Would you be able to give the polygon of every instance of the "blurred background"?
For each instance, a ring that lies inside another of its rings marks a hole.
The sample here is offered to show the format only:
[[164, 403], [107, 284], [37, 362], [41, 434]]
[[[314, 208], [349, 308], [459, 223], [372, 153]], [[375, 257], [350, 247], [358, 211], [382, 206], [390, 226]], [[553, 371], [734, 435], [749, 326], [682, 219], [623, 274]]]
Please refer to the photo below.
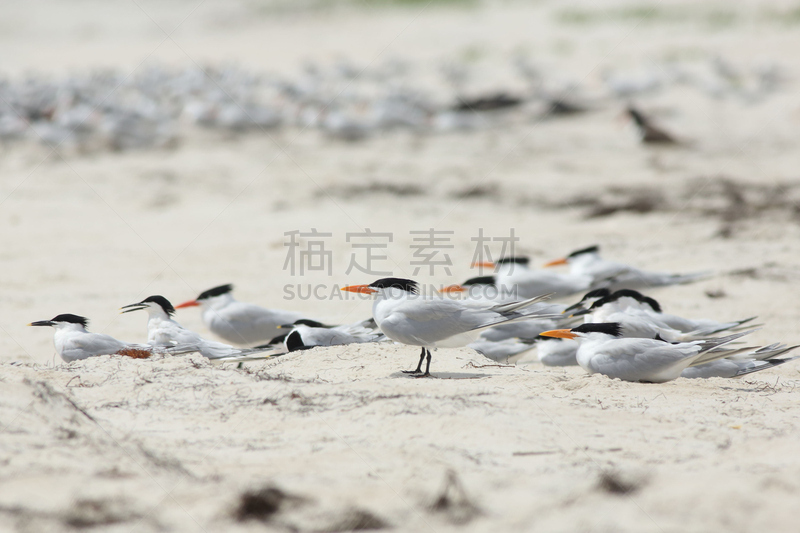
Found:
[[[0, 264], [0, 358], [53, 361], [50, 335], [23, 325], [66, 312], [89, 316], [93, 329], [132, 341], [145, 339], [144, 316], [119, 318], [116, 309], [155, 293], [180, 302], [210, 287], [232, 281], [241, 300], [297, 310], [334, 323], [367, 317], [369, 302], [286, 298], [286, 285], [369, 283], [375, 276], [346, 271], [354, 251], [347, 232], [392, 232], [387, 261], [375, 268], [439, 285], [476, 275], [469, 267], [479, 230], [491, 237], [507, 236], [512, 227], [521, 240], [517, 251], [542, 262], [586, 245], [601, 244], [608, 256], [647, 268], [677, 271], [715, 269], [721, 274], [711, 282], [673, 290], [666, 297], [673, 313], [690, 314], [701, 304], [710, 316], [750, 316], [752, 306], [776, 310], [775, 285], [800, 278], [796, 263], [800, 194], [797, 171], [800, 124], [796, 53], [799, 49], [800, 4], [792, 1], [707, 2], [403, 0], [282, 1], [141, 1], [5, 1], [0, 8]], [[286, 268], [286, 231], [330, 232], [331, 269], [294, 277]], [[449, 273], [442, 268], [414, 273], [412, 230], [452, 230]], [[799, 316], [784, 309], [771, 335], [793, 330]], [[187, 311], [177, 317], [187, 326], [204, 332], [198, 313]], [[630, 110], [637, 110], [658, 133], [648, 139]], [[739, 291], [749, 298], [710, 298]]]

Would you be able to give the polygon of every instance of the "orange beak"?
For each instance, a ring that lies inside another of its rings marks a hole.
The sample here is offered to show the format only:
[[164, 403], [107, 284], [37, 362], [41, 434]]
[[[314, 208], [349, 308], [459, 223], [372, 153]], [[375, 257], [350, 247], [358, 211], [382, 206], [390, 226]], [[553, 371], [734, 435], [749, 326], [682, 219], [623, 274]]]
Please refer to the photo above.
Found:
[[495, 263], [491, 262], [480, 262], [476, 263], [472, 263], [471, 268], [477, 268], [475, 267], [486, 268], [495, 268]]
[[191, 300], [193, 301], [188, 301], [183, 303], [176, 306], [175, 305], [175, 309], [178, 309], [191, 307], [200, 306], [201, 304], [195, 300]]
[[560, 329], [558, 330], [552, 330], [543, 332], [539, 334], [541, 336], [558, 338], [573, 339], [577, 337], [576, 333], [572, 333], [570, 329]]
[[350, 286], [342, 287], [341, 290], [344, 291], [358, 293], [368, 294], [372, 294], [377, 292], [379, 292], [371, 288], [367, 285], [352, 285]]
[[440, 292], [445, 293], [459, 293], [467, 291], [467, 288], [464, 287], [456, 284], [457, 285], [453, 285], [442, 288]]
[[555, 266], [564, 265], [568, 263], [567, 259], [566, 258], [563, 258], [552, 261], [551, 261], [545, 264], [544, 267], [551, 267]]

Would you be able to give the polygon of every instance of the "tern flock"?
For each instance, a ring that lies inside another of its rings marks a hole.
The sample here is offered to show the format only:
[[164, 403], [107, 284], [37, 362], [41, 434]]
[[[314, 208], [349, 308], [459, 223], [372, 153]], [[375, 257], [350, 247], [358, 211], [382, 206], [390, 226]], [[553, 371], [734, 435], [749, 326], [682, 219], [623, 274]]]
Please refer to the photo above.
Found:
[[[148, 315], [146, 344], [128, 343], [87, 330], [87, 318], [69, 313], [28, 325], [55, 327], [54, 344], [58, 353], [66, 362], [111, 354], [142, 358], [161, 353], [167, 357], [196, 351], [214, 362], [252, 362], [310, 348], [358, 343], [397, 343], [421, 348], [417, 368], [405, 372], [417, 377], [429, 377], [433, 348], [467, 346], [496, 361], [511, 363], [533, 350], [543, 366], [579, 365], [586, 371], [628, 381], [657, 383], [683, 378], [732, 378], [773, 367], [797, 358], [784, 356], [797, 347], [776, 343], [761, 347], [742, 345], [740, 339], [756, 330], [750, 323], [755, 317], [723, 321], [685, 318], [665, 313], [657, 301], [637, 290], [694, 282], [711, 276], [708, 272], [681, 274], [651, 272], [601, 258], [598, 245], [575, 251], [541, 269], [531, 268], [528, 257], [507, 257], [495, 262], [475, 265], [494, 268], [494, 275], [474, 278], [425, 295], [416, 281], [399, 278], [383, 278], [367, 284], [345, 286], [341, 290], [373, 296], [372, 317], [353, 324], [329, 326], [292, 311], [270, 309], [234, 300], [230, 283], [201, 292], [196, 299], [174, 306], [163, 296], [155, 295], [121, 308], [122, 313], [144, 310]], [[181, 326], [174, 318], [177, 309], [200, 306], [204, 323], [213, 334], [232, 344], [209, 340]], [[558, 265], [568, 265], [567, 273], [551, 270]], [[572, 304], [551, 301], [572, 299]]]
[[[782, 355], [795, 348], [776, 343], [763, 347], [744, 347], [740, 344], [750, 318], [726, 321], [690, 320], [663, 313], [657, 301], [637, 291], [704, 279], [708, 273], [682, 274], [653, 273], [600, 258], [598, 247], [588, 247], [546, 266], [568, 265], [569, 272], [532, 268], [527, 257], [509, 257], [481, 266], [494, 269], [493, 275], [473, 278], [435, 294], [421, 294], [415, 280], [386, 278], [344, 289], [374, 296], [373, 317], [354, 324], [330, 326], [291, 311], [268, 309], [234, 300], [230, 284], [203, 291], [195, 300], [175, 306], [159, 294], [122, 308], [124, 312], [143, 310], [149, 314], [147, 344], [128, 343], [87, 331], [88, 319], [69, 313], [30, 324], [55, 327], [55, 350], [66, 361], [111, 354], [145, 358], [154, 354], [175, 355], [195, 351], [216, 362], [253, 361], [316, 346], [392, 341], [420, 347], [420, 359], [413, 376], [430, 376], [431, 348], [468, 345], [493, 360], [511, 362], [534, 350], [543, 365], [580, 365], [584, 370], [632, 381], [665, 381], [679, 377], [735, 377], [791, 361]], [[450, 62], [438, 66], [438, 88], [447, 87], [447, 97], [423, 84], [413, 65], [395, 59], [366, 69], [341, 61], [330, 69], [308, 64], [296, 79], [257, 75], [235, 67], [171, 69], [153, 67], [129, 74], [107, 71], [53, 80], [37, 76], [0, 80], [0, 142], [11, 143], [30, 138], [55, 149], [116, 150], [170, 147], [178, 143], [187, 125], [231, 133], [269, 131], [282, 127], [315, 128], [330, 136], [352, 141], [397, 128], [426, 132], [472, 129], [547, 116], [570, 115], [623, 104], [645, 144], [684, 144], [631, 104], [633, 99], [672, 87], [691, 87], [713, 98], [736, 98], [750, 103], [777, 92], [788, 79], [772, 64], [746, 69], [718, 57], [704, 63], [656, 63], [634, 71], [604, 70], [595, 86], [567, 80], [552, 69], [546, 71], [523, 56], [514, 56], [509, 66], [518, 80], [515, 90], [475, 95], [469, 81], [486, 78], [474, 64]], [[207, 328], [226, 343], [207, 339], [182, 327], [174, 318], [177, 309], [199, 305]], [[553, 303], [582, 295], [577, 303]]]
[[[192, 127], [234, 134], [246, 132], [270, 132], [280, 128], [313, 128], [338, 139], [359, 140], [393, 129], [404, 129], [422, 133], [485, 128], [515, 120], [538, 120], [544, 116], [569, 115], [610, 106], [616, 108], [641, 96], [649, 96], [670, 88], [690, 87], [712, 98], [735, 98], [751, 104], [775, 93], [788, 79], [776, 65], [739, 66], [719, 57], [707, 61], [653, 63], [632, 70], [606, 69], [598, 79], [578, 81], [554, 69], [535, 64], [525, 55], [517, 55], [507, 64], [500, 60], [487, 67], [479, 63], [445, 61], [431, 68], [395, 59], [364, 67], [341, 60], [330, 68], [308, 63], [296, 77], [256, 74], [234, 66], [173, 69], [155, 66], [128, 73], [110, 70], [71, 75], [58, 80], [34, 74], [21, 78], [0, 78], [0, 142], [8, 144], [28, 138], [52, 148], [88, 151], [174, 147]], [[672, 136], [647, 129], [654, 126], [640, 111], [629, 112], [647, 142], [672, 142]], [[474, 80], [494, 79], [495, 69], [505, 70], [509, 88], [476, 95]]]

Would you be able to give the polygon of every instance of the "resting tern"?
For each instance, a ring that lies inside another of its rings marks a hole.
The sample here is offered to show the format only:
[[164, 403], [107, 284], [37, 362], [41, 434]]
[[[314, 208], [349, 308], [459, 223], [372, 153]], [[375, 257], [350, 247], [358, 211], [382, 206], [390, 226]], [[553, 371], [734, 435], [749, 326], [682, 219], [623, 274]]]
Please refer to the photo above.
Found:
[[194, 300], [188, 301], [176, 306], [175, 309], [198, 306], [202, 307], [202, 318], [207, 327], [215, 334], [229, 342], [241, 345], [254, 345], [268, 341], [279, 334], [278, 327], [284, 324], [290, 324], [303, 317], [297, 312], [265, 308], [252, 304], [237, 301], [232, 296], [233, 285], [227, 284], [204, 291]]
[[659, 383], [673, 380], [679, 377], [686, 368], [720, 359], [729, 354], [726, 350], [716, 351], [715, 349], [749, 333], [743, 332], [715, 339], [682, 343], [670, 343], [655, 339], [621, 338], [622, 333], [620, 323], [589, 323], [570, 329], [555, 330], [541, 333], [545, 336], [580, 340], [576, 358], [579, 365], [589, 373], [600, 373], [612, 378], [618, 378], [626, 381]]
[[139, 358], [144, 358], [153, 354], [153, 346], [130, 343], [120, 341], [106, 334], [87, 332], [88, 318], [72, 314], [60, 314], [50, 320], [31, 322], [28, 326], [50, 326], [55, 328], [54, 343], [57, 353], [64, 361], [69, 362], [95, 356], [118, 354]]
[[494, 276], [497, 287], [517, 299], [530, 298], [543, 294], [551, 294], [555, 297], [560, 297], [586, 291], [590, 289], [594, 281], [592, 276], [581, 273], [562, 274], [543, 270], [533, 270], [529, 268], [529, 257], [504, 257], [496, 262], [481, 262], [474, 265], [479, 267], [494, 268], [495, 272]]
[[312, 320], [300, 319], [291, 324], [278, 326], [282, 329], [290, 329], [284, 340], [284, 344], [289, 352], [321, 346], [329, 346], [371, 342], [378, 342], [385, 337], [378, 329], [368, 329], [364, 323], [341, 326], [328, 326]]
[[[606, 289], [597, 289], [586, 294], [580, 302], [567, 308], [565, 312], [584, 319], [584, 323], [616, 322], [621, 325], [621, 337], [658, 339], [672, 342], [683, 341], [702, 340], [713, 334], [728, 330], [734, 330], [754, 318], [724, 323], [706, 319], [694, 320], [664, 313], [659, 303], [654, 299], [646, 296], [637, 291], [628, 289], [619, 290], [612, 293]], [[556, 366], [576, 365], [577, 341], [563, 340], [557, 341], [553, 340], [537, 344], [537, 350], [540, 361], [545, 365]], [[583, 307], [588, 304], [588, 308]]]
[[[542, 318], [504, 324], [488, 328], [481, 333], [481, 339], [498, 342], [503, 340], [516, 338], [523, 339], [534, 339], [543, 331], [564, 327], [573, 320], [569, 315], [563, 314], [567, 307], [562, 304], [547, 303], [542, 305], [539, 309], [544, 311], [546, 305], [547, 312], [552, 313], [555, 318]], [[483, 276], [469, 279], [461, 284], [453, 285], [444, 288], [441, 292], [448, 294], [463, 294], [472, 301], [497, 304], [518, 301], [518, 298], [512, 298], [515, 290], [501, 290], [495, 285], [495, 276]]]
[[488, 302], [499, 303], [504, 302], [517, 301], [516, 293], [513, 289], [498, 287], [496, 276], [481, 276], [470, 278], [460, 284], [451, 285], [443, 288], [440, 292], [450, 295], [455, 295], [475, 301], [479, 300]]
[[210, 359], [218, 359], [228, 357], [235, 357], [257, 352], [257, 349], [239, 349], [223, 343], [212, 341], [202, 338], [199, 334], [185, 328], [171, 318], [176, 310], [167, 299], [159, 295], [155, 295], [144, 299], [140, 302], [122, 307], [122, 313], [126, 313], [139, 310], [145, 310], [148, 314], [148, 343], [153, 346], [160, 347], [167, 347], [177, 345], [183, 345], [194, 346], [195, 350]]
[[616, 318], [626, 315], [630, 321], [647, 321], [655, 328], [671, 329], [680, 333], [690, 334], [696, 337], [709, 335], [737, 328], [757, 317], [727, 322], [721, 322], [709, 319], [691, 319], [669, 314], [663, 312], [661, 306], [655, 299], [646, 296], [637, 291], [629, 289], [622, 289], [594, 301], [588, 309], [573, 312], [573, 316], [584, 315], [584, 323], [593, 322], [614, 322]]
[[[422, 377], [430, 376], [431, 348], [464, 346], [476, 340], [481, 330], [510, 321], [534, 318], [541, 315], [542, 311], [531, 306], [548, 296], [542, 296], [512, 303], [498, 304], [453, 300], [438, 296], [419, 295], [418, 283], [412, 280], [397, 278], [382, 278], [368, 285], [355, 285], [341, 288], [345, 291], [375, 295], [372, 312], [377, 325], [388, 338], [397, 342], [422, 348], [418, 366], [414, 371], [406, 372]], [[427, 356], [426, 370], [422, 374], [422, 364]]]
[[701, 272], [685, 274], [674, 274], [658, 272], [649, 272], [621, 263], [602, 259], [599, 252], [599, 246], [595, 245], [569, 253], [566, 257], [552, 261], [543, 266], [550, 267], [561, 265], [569, 265], [571, 275], [576, 276], [586, 276], [593, 280], [589, 283], [595, 288], [605, 287], [612, 291], [626, 288], [633, 289], [689, 283], [710, 277], [710, 272]]

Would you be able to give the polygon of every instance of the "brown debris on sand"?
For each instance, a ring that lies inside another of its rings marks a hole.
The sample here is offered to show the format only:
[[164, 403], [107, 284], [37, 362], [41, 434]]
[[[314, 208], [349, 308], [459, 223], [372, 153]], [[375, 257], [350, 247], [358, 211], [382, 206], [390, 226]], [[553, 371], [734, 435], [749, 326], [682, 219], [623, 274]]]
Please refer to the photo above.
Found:
[[151, 351], [132, 348], [126, 348], [117, 352], [116, 355], [120, 355], [128, 357], [135, 359], [145, 359], [153, 356]]

